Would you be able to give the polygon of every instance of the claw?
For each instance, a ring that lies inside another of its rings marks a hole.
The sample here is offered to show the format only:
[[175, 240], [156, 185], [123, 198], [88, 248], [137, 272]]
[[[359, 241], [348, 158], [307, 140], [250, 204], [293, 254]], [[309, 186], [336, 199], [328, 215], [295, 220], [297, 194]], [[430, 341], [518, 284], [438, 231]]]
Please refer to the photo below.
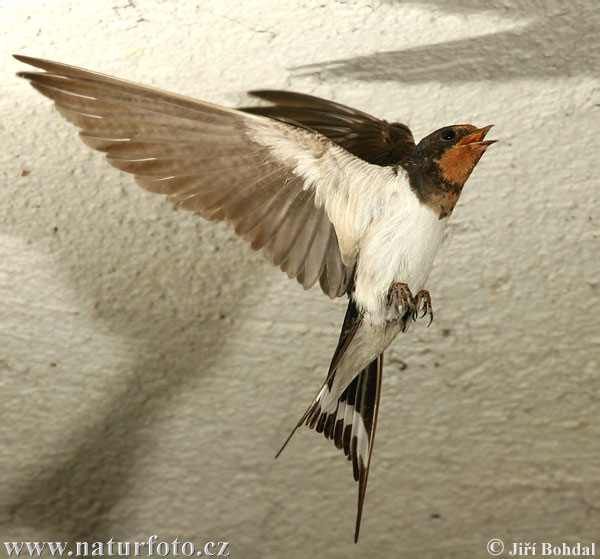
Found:
[[428, 291], [422, 289], [417, 295], [416, 301], [417, 307], [421, 311], [422, 309], [422, 315], [418, 318], [423, 318], [427, 315], [431, 316], [430, 317], [429, 324], [426, 326], [429, 327], [433, 320], [433, 312], [431, 302], [431, 298]]
[[428, 291], [422, 289], [414, 298], [407, 283], [394, 283], [391, 287], [388, 296], [388, 307], [392, 305], [394, 295], [396, 295], [398, 309], [404, 317], [407, 313], [415, 321], [429, 315], [430, 317], [428, 328], [433, 320], [433, 314], [430, 295]]
[[415, 300], [407, 284], [405, 283], [393, 283], [388, 296], [389, 306], [392, 302], [392, 296], [395, 294], [397, 298], [397, 305], [401, 315], [409, 314], [415, 321], [418, 312]]

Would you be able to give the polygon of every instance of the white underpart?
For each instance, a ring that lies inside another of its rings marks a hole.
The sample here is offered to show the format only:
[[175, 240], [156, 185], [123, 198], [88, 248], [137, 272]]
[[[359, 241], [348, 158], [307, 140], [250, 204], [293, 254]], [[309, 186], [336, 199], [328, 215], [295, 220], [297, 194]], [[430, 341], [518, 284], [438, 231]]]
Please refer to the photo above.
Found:
[[246, 120], [249, 139], [269, 148], [271, 155], [290, 168], [293, 173], [304, 178], [304, 189], [315, 189], [315, 205], [324, 206], [337, 234], [342, 260], [345, 265], [357, 264], [353, 297], [360, 311], [364, 312], [363, 321], [338, 366], [331, 391], [325, 385], [317, 398], [324, 411], [332, 413], [342, 392], [357, 374], [384, 351], [401, 329], [395, 309], [390, 312], [387, 296], [393, 282], [407, 283], [414, 296], [422, 289], [431, 270], [435, 256], [441, 244], [448, 217], [440, 220], [433, 210], [421, 203], [410, 187], [407, 172], [401, 168], [383, 167], [367, 163], [320, 135], [271, 120]]
[[422, 289], [431, 271], [434, 260], [443, 239], [443, 234], [448, 218], [440, 220], [434, 212], [420, 202], [410, 190], [410, 186], [397, 183], [408, 182], [406, 178], [399, 175], [394, 185], [398, 192], [387, 198], [378, 218], [367, 229], [360, 240], [358, 266], [356, 274], [354, 298], [359, 308], [365, 311], [366, 317], [374, 325], [382, 325], [386, 319], [389, 287], [395, 282], [407, 283], [414, 296]]
[[414, 295], [423, 288], [442, 240], [447, 218], [440, 220], [432, 210], [420, 202], [410, 187], [406, 170], [369, 164], [323, 137], [304, 130], [273, 122], [253, 121], [247, 123], [250, 139], [268, 147], [275, 158], [289, 166], [295, 174], [305, 179], [304, 188], [316, 190], [316, 205], [324, 205], [337, 233], [343, 263], [349, 265], [358, 260], [354, 298], [360, 310], [364, 311], [367, 319], [374, 324], [383, 325], [387, 317], [387, 294], [393, 282], [407, 283]]

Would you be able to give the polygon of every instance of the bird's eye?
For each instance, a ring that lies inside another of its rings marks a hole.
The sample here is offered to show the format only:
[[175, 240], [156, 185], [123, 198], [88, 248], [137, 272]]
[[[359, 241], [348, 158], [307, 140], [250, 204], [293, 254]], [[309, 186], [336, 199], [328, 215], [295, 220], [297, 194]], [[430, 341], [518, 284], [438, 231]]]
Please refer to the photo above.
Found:
[[446, 130], [442, 132], [441, 137], [443, 140], [448, 141], [452, 140], [456, 137], [456, 133], [452, 130]]

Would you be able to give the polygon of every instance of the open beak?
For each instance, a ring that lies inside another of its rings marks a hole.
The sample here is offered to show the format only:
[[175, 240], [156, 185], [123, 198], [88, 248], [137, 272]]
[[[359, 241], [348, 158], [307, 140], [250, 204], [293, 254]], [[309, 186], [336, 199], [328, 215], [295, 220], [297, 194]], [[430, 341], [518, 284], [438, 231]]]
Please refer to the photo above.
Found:
[[496, 142], [498, 140], [493, 140], [483, 141], [485, 137], [493, 125], [488, 125], [488, 126], [475, 130], [474, 132], [458, 141], [456, 145], [458, 146], [471, 145], [484, 146], [486, 147]]

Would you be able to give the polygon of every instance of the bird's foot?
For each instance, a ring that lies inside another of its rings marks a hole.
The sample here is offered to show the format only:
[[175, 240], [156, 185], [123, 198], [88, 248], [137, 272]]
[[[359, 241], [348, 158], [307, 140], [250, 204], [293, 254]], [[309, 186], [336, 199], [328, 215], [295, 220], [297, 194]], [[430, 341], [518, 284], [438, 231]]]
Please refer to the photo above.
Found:
[[[418, 292], [415, 301], [415, 306], [417, 310], [413, 315], [413, 320], [424, 317], [429, 314], [429, 322], [427, 326], [429, 327], [433, 320], [433, 313], [430, 294], [427, 290], [422, 290]], [[420, 317], [417, 314], [422, 311], [422, 313]]]
[[406, 283], [393, 283], [388, 294], [388, 307], [395, 303], [397, 306], [399, 314], [403, 316], [408, 313], [414, 320], [414, 317], [417, 312], [416, 302], [409, 287]]
[[415, 321], [419, 318], [429, 315], [430, 319], [428, 326], [433, 322], [433, 314], [430, 293], [426, 290], [420, 290], [415, 298], [409, 287], [406, 283], [393, 283], [388, 294], [388, 306], [390, 306], [395, 302], [398, 308], [399, 313], [403, 316], [407, 314]]

